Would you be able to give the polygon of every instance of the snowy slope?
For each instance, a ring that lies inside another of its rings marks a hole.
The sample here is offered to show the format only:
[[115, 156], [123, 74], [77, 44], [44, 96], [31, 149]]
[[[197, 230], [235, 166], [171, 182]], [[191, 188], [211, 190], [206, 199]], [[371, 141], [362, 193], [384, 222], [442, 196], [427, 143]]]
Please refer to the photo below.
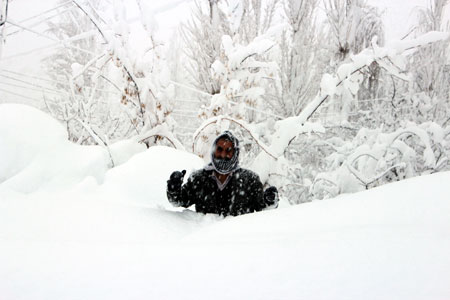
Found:
[[[191, 171], [204, 163], [193, 155], [161, 146], [145, 150], [129, 141], [113, 146], [113, 156], [123, 164], [108, 170], [107, 150], [99, 147], [83, 147], [68, 143], [58, 124], [41, 112], [19, 105], [0, 105], [0, 300], [34, 299], [308, 299], [450, 299], [450, 184], [450, 173], [441, 173], [391, 184], [364, 192], [287, 208], [228, 218], [200, 215], [190, 211], [171, 208], [165, 197], [165, 181], [172, 170], [184, 168]], [[19, 122], [7, 115], [24, 115], [29, 122]]]

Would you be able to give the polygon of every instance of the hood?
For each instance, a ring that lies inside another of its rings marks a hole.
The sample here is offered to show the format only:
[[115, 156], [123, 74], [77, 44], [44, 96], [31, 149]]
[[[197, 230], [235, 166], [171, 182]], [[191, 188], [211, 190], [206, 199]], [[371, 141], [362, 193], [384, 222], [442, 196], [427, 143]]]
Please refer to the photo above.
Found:
[[[221, 174], [227, 174], [237, 169], [239, 162], [239, 142], [237, 138], [229, 131], [225, 131], [219, 135], [214, 141], [211, 148], [211, 159], [212, 165], [217, 172]], [[219, 159], [214, 157], [214, 154], [218, 140], [225, 139], [232, 142], [234, 149], [234, 153], [232, 158], [228, 160], [226, 159]]]

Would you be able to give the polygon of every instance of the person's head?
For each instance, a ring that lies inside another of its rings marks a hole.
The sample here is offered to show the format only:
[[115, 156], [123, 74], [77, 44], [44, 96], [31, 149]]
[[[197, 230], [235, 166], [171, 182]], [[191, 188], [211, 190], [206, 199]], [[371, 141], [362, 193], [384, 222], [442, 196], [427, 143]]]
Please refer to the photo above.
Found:
[[213, 143], [211, 154], [211, 158], [214, 168], [218, 173], [223, 174], [227, 174], [237, 169], [238, 165], [239, 147], [239, 143], [236, 137], [229, 131], [225, 131], [217, 137]]

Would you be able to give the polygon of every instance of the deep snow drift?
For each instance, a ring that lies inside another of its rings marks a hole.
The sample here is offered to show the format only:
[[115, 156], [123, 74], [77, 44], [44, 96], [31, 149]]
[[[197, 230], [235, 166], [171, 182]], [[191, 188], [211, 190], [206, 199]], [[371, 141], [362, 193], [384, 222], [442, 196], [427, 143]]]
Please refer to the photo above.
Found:
[[0, 300], [33, 299], [334, 299], [450, 299], [450, 173], [441, 173], [391, 184], [360, 193], [341, 196], [337, 198], [236, 217], [225, 218], [172, 208], [165, 198], [165, 183], [172, 170], [185, 169], [189, 172], [203, 165], [203, 161], [194, 155], [164, 147], [144, 148], [131, 142], [124, 142], [112, 146], [110, 150], [117, 166], [111, 170], [108, 151], [104, 148], [79, 146], [67, 142], [64, 128], [42, 112], [21, 105], [0, 105]]

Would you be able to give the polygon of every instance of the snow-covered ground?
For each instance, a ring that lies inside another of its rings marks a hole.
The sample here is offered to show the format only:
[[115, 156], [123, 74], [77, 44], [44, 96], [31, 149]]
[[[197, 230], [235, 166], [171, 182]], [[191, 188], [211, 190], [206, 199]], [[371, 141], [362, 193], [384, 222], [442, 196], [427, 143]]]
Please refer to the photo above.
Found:
[[443, 299], [450, 299], [450, 173], [442, 173], [403, 181], [360, 193], [341, 196], [337, 198], [236, 217], [223, 218], [212, 215], [199, 215], [192, 211], [172, 208], [165, 198], [165, 181], [173, 170], [186, 169], [190, 171], [203, 165], [201, 158], [166, 147], [153, 147], [147, 150], [131, 142], [123, 142], [110, 148], [116, 167], [109, 170], [109, 155], [105, 148], [80, 146], [67, 142], [64, 128], [48, 116], [32, 108], [20, 105], [2, 104], [0, 108], [0, 300], [39, 299], [272, 299]]

